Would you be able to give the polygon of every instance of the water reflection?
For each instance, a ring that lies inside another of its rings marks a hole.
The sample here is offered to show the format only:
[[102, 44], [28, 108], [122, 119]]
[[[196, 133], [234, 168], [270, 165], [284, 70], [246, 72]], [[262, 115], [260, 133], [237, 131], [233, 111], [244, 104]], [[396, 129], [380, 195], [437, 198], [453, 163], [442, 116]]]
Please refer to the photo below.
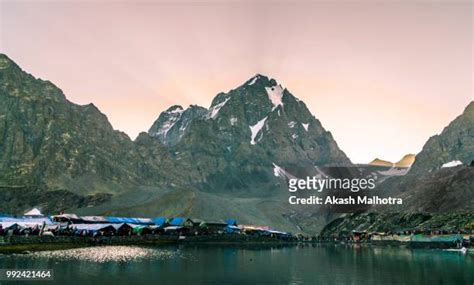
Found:
[[341, 245], [316, 245], [299, 246], [200, 246], [190, 245], [159, 247], [111, 246], [42, 252], [23, 255], [0, 255], [0, 268], [53, 268], [55, 272], [55, 284], [64, 284], [73, 281], [78, 284], [177, 284], [339, 284], [474, 284], [474, 254], [463, 255], [456, 252], [449, 252], [438, 250], [414, 250], [397, 248]]
[[30, 258], [42, 259], [75, 260], [86, 261], [99, 263], [110, 262], [120, 262], [141, 261], [145, 259], [167, 259], [184, 256], [178, 251], [164, 250], [158, 250], [155, 248], [151, 248], [135, 246], [103, 246], [101, 247], [82, 248], [62, 250], [35, 252], [30, 254]]

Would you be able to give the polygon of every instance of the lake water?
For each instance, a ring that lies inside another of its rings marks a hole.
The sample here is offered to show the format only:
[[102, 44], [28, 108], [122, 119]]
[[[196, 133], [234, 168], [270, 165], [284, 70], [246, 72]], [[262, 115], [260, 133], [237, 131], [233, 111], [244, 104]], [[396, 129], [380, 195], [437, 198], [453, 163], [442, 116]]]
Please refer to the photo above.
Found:
[[185, 245], [160, 247], [112, 246], [39, 252], [28, 254], [0, 255], [0, 268], [54, 269], [54, 281], [42, 284], [115, 284], [240, 284], [465, 284], [474, 285], [474, 253], [469, 253], [464, 255], [458, 252], [435, 250], [416, 250], [382, 247], [358, 247], [339, 245], [316, 245], [275, 247], [249, 246], [195, 246]]

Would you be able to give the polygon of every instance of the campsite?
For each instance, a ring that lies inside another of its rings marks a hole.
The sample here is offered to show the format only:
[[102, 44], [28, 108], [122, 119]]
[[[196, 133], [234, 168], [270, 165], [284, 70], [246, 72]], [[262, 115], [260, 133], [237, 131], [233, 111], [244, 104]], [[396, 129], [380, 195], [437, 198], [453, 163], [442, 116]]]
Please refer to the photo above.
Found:
[[65, 213], [47, 216], [43, 215], [39, 209], [33, 209], [20, 216], [12, 216], [3, 214], [0, 218], [0, 252], [4, 252], [28, 250], [42, 250], [58, 248], [111, 244], [156, 244], [184, 242], [255, 243], [283, 243], [294, 242], [298, 240], [298, 236], [290, 233], [272, 229], [268, 226], [240, 225], [233, 218], [222, 221], [205, 220], [179, 217], [168, 218], [164, 217], [147, 218], [104, 216], [81, 216]]
[[57, 249], [103, 245], [133, 245], [142, 244], [155, 245], [179, 243], [205, 244], [273, 244], [318, 243], [349, 244], [380, 246], [395, 246], [417, 248], [453, 248], [471, 250], [474, 240], [474, 233], [462, 231], [421, 231], [416, 229], [400, 232], [349, 232], [339, 236], [306, 236], [300, 233], [295, 234], [276, 230], [268, 226], [239, 224], [236, 220], [230, 218], [222, 221], [180, 217], [156, 217], [152, 218], [136, 217], [94, 216], [80, 216], [69, 213], [61, 213], [57, 215], [43, 215], [39, 209], [34, 208], [20, 216], [13, 216], [4, 214], [0, 215], [0, 252], [18, 252]]

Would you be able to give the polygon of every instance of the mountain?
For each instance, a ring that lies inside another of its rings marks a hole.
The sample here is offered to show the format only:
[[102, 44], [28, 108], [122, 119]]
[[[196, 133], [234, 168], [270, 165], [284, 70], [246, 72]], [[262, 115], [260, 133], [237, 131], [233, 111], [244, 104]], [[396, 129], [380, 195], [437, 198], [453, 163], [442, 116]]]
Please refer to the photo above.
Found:
[[474, 167], [470, 166], [474, 158], [474, 102], [471, 102], [460, 116], [454, 119], [441, 133], [430, 138], [423, 147], [422, 151], [416, 156], [416, 160], [408, 174], [399, 181], [395, 179], [390, 187], [396, 193], [405, 200], [403, 207], [399, 207], [400, 211], [425, 212], [444, 212], [468, 210], [474, 211], [473, 203], [474, 199]]
[[[398, 210], [407, 213], [431, 212], [438, 217], [448, 211], [472, 211], [473, 167], [468, 166], [473, 162], [473, 103], [440, 134], [429, 139], [411, 167], [402, 173], [369, 169], [365, 172], [359, 166], [355, 167], [339, 147], [332, 136], [310, 112], [306, 105], [275, 80], [258, 74], [234, 89], [217, 94], [208, 108], [193, 105], [186, 108], [176, 105], [162, 112], [147, 132], [141, 132], [134, 142], [126, 134], [113, 129], [106, 117], [93, 104], [78, 105], [68, 101], [62, 91], [51, 82], [38, 79], [25, 72], [4, 54], [0, 57], [0, 211], [19, 213], [28, 208], [39, 206], [48, 212], [67, 211], [93, 215], [183, 216], [213, 219], [236, 218], [242, 223], [267, 225], [284, 230], [315, 233], [335, 217], [339, 216], [326, 209], [312, 205], [298, 206], [288, 205], [288, 179], [292, 177], [320, 176], [347, 177], [367, 172], [384, 178], [378, 185], [385, 194], [404, 198], [404, 204]], [[387, 166], [406, 167], [413, 161], [414, 155], [407, 155], [395, 164], [380, 160], [373, 161]], [[392, 211], [397, 208], [376, 207], [368, 211], [376, 215]], [[349, 223], [357, 226], [352, 217]], [[450, 224], [449, 217], [442, 220]], [[392, 214], [401, 217], [405, 214]]]
[[393, 165], [395, 164], [389, 161], [383, 160], [377, 158], [373, 160], [369, 163], [369, 165], [374, 166], [391, 167], [395, 166]]
[[310, 112], [304, 104], [274, 80], [262, 75], [256, 75], [235, 89], [216, 95], [209, 108], [172, 106], [161, 114], [146, 134], [142, 131], [134, 142], [126, 134], [113, 129], [106, 117], [93, 104], [78, 105], [68, 101], [62, 91], [51, 82], [38, 79], [25, 72], [4, 54], [0, 56], [0, 210], [18, 213], [37, 205], [50, 212], [71, 211], [81, 214], [104, 214], [150, 216], [185, 216], [211, 219], [236, 218], [242, 223], [263, 224], [287, 230], [314, 232], [326, 222], [318, 215], [318, 208], [289, 207], [286, 177], [313, 175], [325, 167], [338, 166], [352, 166], [351, 162], [339, 148], [332, 136]]
[[186, 109], [176, 104], [160, 114], [158, 118], [151, 127], [148, 132], [149, 135], [160, 140], [165, 146], [174, 146], [179, 142], [186, 131], [190, 123], [195, 119], [204, 115], [207, 111], [207, 109], [196, 105], [192, 105]]
[[[424, 145], [421, 152], [416, 155], [416, 160], [406, 176], [387, 179], [381, 186], [387, 195], [394, 195], [404, 199], [403, 206], [391, 207], [392, 211], [440, 213], [450, 211], [474, 210], [470, 205], [474, 200], [474, 178], [474, 168], [469, 166], [474, 157], [474, 102], [471, 102], [462, 114], [456, 118], [438, 135], [432, 136]], [[455, 167], [442, 167], [451, 164]], [[459, 163], [450, 163], [453, 161], [459, 161]]]
[[[139, 185], [154, 185], [158, 183], [156, 177], [165, 177], [158, 166], [148, 164], [149, 156], [142, 156], [143, 152], [125, 133], [114, 130], [105, 116], [93, 104], [78, 105], [68, 101], [62, 91], [51, 82], [38, 79], [27, 73], [5, 55], [0, 54], [0, 185], [3, 189], [0, 193], [0, 201], [7, 203], [11, 201], [9, 192], [20, 193], [18, 189], [22, 189], [26, 202], [34, 203], [38, 202], [45, 203], [45, 208], [59, 210], [75, 207], [80, 203], [75, 203], [89, 195], [98, 195], [110, 198], [115, 193], [132, 190]], [[27, 194], [31, 191], [35, 193], [39, 191], [63, 191], [71, 194], [70, 203], [55, 203], [55, 199], [49, 199], [51, 205], [63, 205], [58, 208], [49, 207], [48, 202]], [[154, 151], [165, 150], [164, 146], [154, 142]], [[161, 155], [160, 163], [167, 159], [167, 155]], [[24, 210], [17, 207], [18, 211]]]
[[342, 215], [327, 224], [321, 232], [323, 236], [332, 236], [336, 234], [354, 231], [377, 231], [381, 232], [398, 231], [409, 229], [422, 229], [457, 230], [462, 229], [471, 230], [474, 217], [474, 167], [473, 163], [474, 155], [474, 102], [470, 102], [461, 115], [456, 118], [438, 135], [432, 136], [425, 144], [421, 152], [416, 155], [416, 159], [407, 175], [388, 178], [377, 187], [388, 197], [398, 197], [403, 199], [403, 204], [395, 206], [383, 206], [375, 207], [366, 212]]
[[360, 231], [397, 231], [411, 228], [428, 229], [458, 230], [464, 227], [468, 230], [474, 216], [474, 167], [472, 163], [474, 156], [474, 102], [471, 102], [460, 116], [454, 119], [441, 133], [428, 139], [421, 152], [416, 155], [416, 160], [407, 174], [403, 176], [394, 176], [387, 179], [377, 186], [386, 197], [396, 197], [404, 199], [402, 205], [379, 206], [371, 208], [367, 212], [342, 215], [329, 223], [322, 231], [322, 235], [329, 236], [343, 232]]
[[397, 162], [394, 163], [386, 160], [382, 160], [378, 158], [375, 159], [368, 164], [368, 165], [373, 166], [388, 167], [405, 168], [409, 168], [414, 163], [415, 159], [415, 155], [413, 154], [407, 154], [401, 159]]
[[[180, 129], [179, 136], [175, 136], [172, 142], [164, 142], [172, 155], [179, 164], [179, 169], [186, 177], [180, 180], [188, 183], [179, 190], [179, 195], [167, 194], [166, 198], [156, 199], [165, 212], [176, 212], [176, 205], [187, 210], [185, 214], [189, 216], [222, 218], [230, 215], [245, 223], [265, 223], [281, 228], [294, 231], [299, 230], [316, 231], [325, 222], [317, 214], [318, 208], [291, 207], [288, 203], [288, 192], [285, 175], [279, 175], [280, 170], [299, 177], [317, 174], [317, 167], [344, 166], [349, 167], [353, 165], [345, 154], [340, 150], [332, 136], [310, 112], [304, 103], [295, 97], [273, 79], [259, 74], [251, 78], [235, 89], [217, 94], [210, 106], [204, 113], [199, 106], [199, 111], [183, 120], [186, 110], [179, 106], [173, 106], [162, 113], [150, 129], [148, 135], [163, 143], [164, 132]], [[168, 201], [161, 206], [163, 200]]]
[[[274, 80], [262, 75], [257, 75], [237, 88], [226, 93], [220, 93], [213, 100], [207, 112], [187, 122], [182, 137], [171, 149], [171, 153], [178, 153], [181, 164], [188, 174], [191, 181], [199, 181], [199, 187], [206, 191], [233, 191], [254, 189], [262, 195], [262, 188], [272, 189], [274, 164], [284, 167], [298, 166], [311, 168], [314, 172], [314, 166], [343, 165], [351, 165], [350, 160], [338, 147], [332, 136], [310, 112], [304, 103], [295, 97]], [[159, 117], [165, 117], [169, 109]], [[257, 188], [253, 183], [260, 184]]]
[[403, 158], [399, 160], [399, 161], [395, 163], [395, 167], [404, 168], [408, 168], [412, 166], [415, 161], [416, 157], [416, 155], [414, 154], [408, 154], [404, 156], [403, 157]]
[[71, 186], [70, 181], [87, 183], [86, 188], [97, 182], [94, 187], [100, 187], [101, 181], [107, 180], [119, 182], [132, 182], [140, 179], [134, 170], [138, 166], [133, 153], [133, 142], [123, 133], [114, 130], [105, 116], [92, 104], [82, 106], [71, 103], [65, 97], [62, 91], [50, 82], [37, 79], [21, 70], [14, 62], [4, 55], [0, 55], [0, 115], [0, 131], [1, 179], [12, 184], [26, 185], [46, 183], [51, 187]]
[[422, 151], [416, 156], [416, 160], [412, 167], [412, 173], [421, 173], [439, 170], [443, 166], [441, 165], [454, 161], [459, 161], [466, 165], [470, 165], [474, 159], [474, 102], [470, 102], [462, 114], [452, 121], [448, 126], [444, 128], [441, 134], [430, 137], [429, 139], [423, 147]]

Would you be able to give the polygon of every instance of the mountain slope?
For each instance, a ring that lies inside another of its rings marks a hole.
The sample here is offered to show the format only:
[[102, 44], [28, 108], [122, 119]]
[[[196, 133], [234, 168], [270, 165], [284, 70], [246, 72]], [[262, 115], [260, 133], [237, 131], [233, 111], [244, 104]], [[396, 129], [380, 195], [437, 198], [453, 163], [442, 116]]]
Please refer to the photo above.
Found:
[[[455, 119], [446, 127], [440, 135], [435, 135], [428, 140], [420, 153], [416, 155], [416, 159], [408, 174], [402, 177], [390, 178], [381, 186], [387, 195], [395, 195], [404, 199], [403, 206], [390, 208], [385, 210], [411, 212], [440, 212], [470, 210], [474, 209], [468, 205], [474, 201], [474, 167], [468, 166], [474, 158], [474, 105], [472, 101], [462, 114]], [[443, 164], [455, 160], [461, 160], [465, 165], [449, 168], [442, 168]]]
[[196, 118], [190, 123], [188, 131], [177, 145], [172, 148], [174, 152], [179, 152], [184, 167], [188, 169], [190, 179], [204, 182], [203, 187], [210, 189], [217, 188], [243, 189], [248, 188], [252, 182], [265, 183], [273, 179], [273, 164], [289, 167], [293, 165], [306, 166], [312, 168], [316, 165], [351, 165], [350, 161], [338, 147], [331, 134], [324, 129], [319, 121], [311, 115], [305, 104], [296, 98], [274, 80], [258, 74], [239, 87], [227, 93], [220, 93], [214, 99], [208, 111], [205, 115]]
[[[176, 193], [172, 192], [152, 198], [164, 213], [175, 213], [181, 208], [180, 215], [221, 218], [231, 215], [246, 223], [264, 223], [293, 231], [301, 229], [314, 232], [324, 224], [325, 218], [316, 214], [322, 210], [318, 207], [293, 207], [288, 204], [288, 191], [285, 177], [275, 173], [275, 169], [284, 169], [300, 177], [317, 174], [316, 166], [352, 166], [351, 162], [338, 147], [332, 136], [309, 111], [304, 103], [299, 100], [274, 80], [262, 75], [256, 75], [237, 88], [225, 93], [219, 93], [205, 112], [199, 107], [199, 111], [184, 123], [182, 119], [187, 111], [179, 106], [172, 106], [161, 114], [147, 134], [159, 141], [164, 141], [183, 175], [183, 183], [177, 182]], [[167, 143], [163, 139], [164, 131], [170, 132], [174, 129], [183, 129], [178, 138]]]
[[48, 81], [37, 79], [23, 71], [5, 55], [0, 55], [0, 187], [0, 211], [20, 212], [31, 206], [40, 206], [48, 211], [74, 211], [91, 214], [111, 214], [185, 216], [218, 219], [233, 217], [244, 223], [263, 224], [294, 231], [299, 230], [314, 231], [324, 225], [324, 219], [319, 219], [316, 208], [289, 207], [286, 179], [274, 169], [284, 169], [298, 176], [311, 175], [318, 171], [315, 167], [339, 165], [352, 166], [351, 162], [339, 148], [332, 137], [311, 114], [305, 105], [274, 80], [261, 75], [255, 76], [234, 90], [216, 95], [209, 109], [192, 105], [185, 110], [179, 106], [174, 106], [163, 112], [147, 133], [141, 133], [133, 143], [125, 134], [113, 129], [106, 117], [92, 104], [81, 106], [68, 101], [61, 90]]
[[[385, 197], [398, 197], [403, 199], [403, 205], [378, 206], [371, 209], [366, 213], [358, 213], [347, 215], [343, 215], [329, 223], [322, 231], [322, 236], [331, 236], [346, 232], [359, 231], [397, 231], [418, 228], [450, 230], [468, 229], [474, 215], [474, 166], [472, 165], [474, 136], [473, 130], [474, 124], [474, 101], [467, 106], [464, 112], [449, 124], [440, 135], [435, 135], [428, 140], [420, 153], [416, 155], [416, 159], [407, 175], [388, 178], [378, 186]], [[464, 164], [451, 167], [442, 167], [447, 163], [453, 161], [460, 161]]]
[[207, 111], [207, 109], [196, 105], [191, 105], [188, 109], [183, 109], [180, 105], [175, 105], [160, 114], [158, 118], [151, 127], [148, 132], [149, 135], [160, 140], [165, 146], [172, 146], [177, 144], [187, 130], [189, 125], [194, 119], [204, 115]]
[[66, 189], [82, 194], [90, 192], [115, 192], [130, 185], [144, 184], [143, 175], [138, 171], [142, 162], [133, 142], [124, 133], [114, 130], [105, 116], [92, 104], [82, 106], [71, 103], [65, 97], [61, 90], [48, 81], [37, 79], [23, 71], [5, 55], [0, 55], [0, 179], [4, 185], [44, 185], [49, 189]]
[[374, 166], [391, 167], [395, 166], [394, 165], [392, 162], [384, 160], [382, 160], [378, 158], [377, 158], [373, 160], [369, 163], [369, 165]]
[[389, 161], [383, 160], [377, 158], [370, 162], [368, 165], [375, 166], [387, 167], [408, 168], [414, 163], [415, 159], [415, 155], [413, 154], [407, 154], [402, 157], [398, 162], [393, 163]]
[[411, 167], [415, 161], [416, 157], [416, 155], [414, 154], [408, 154], [404, 156], [399, 161], [395, 163], [395, 167], [406, 168]]
[[474, 162], [474, 102], [470, 102], [470, 104], [465, 108], [464, 112], [443, 129], [442, 133], [431, 137], [424, 146], [421, 152], [416, 156], [416, 160], [412, 167], [412, 173], [419, 173], [433, 171], [440, 169], [443, 164], [453, 161], [460, 161], [465, 165], [470, 165], [473, 160]]

